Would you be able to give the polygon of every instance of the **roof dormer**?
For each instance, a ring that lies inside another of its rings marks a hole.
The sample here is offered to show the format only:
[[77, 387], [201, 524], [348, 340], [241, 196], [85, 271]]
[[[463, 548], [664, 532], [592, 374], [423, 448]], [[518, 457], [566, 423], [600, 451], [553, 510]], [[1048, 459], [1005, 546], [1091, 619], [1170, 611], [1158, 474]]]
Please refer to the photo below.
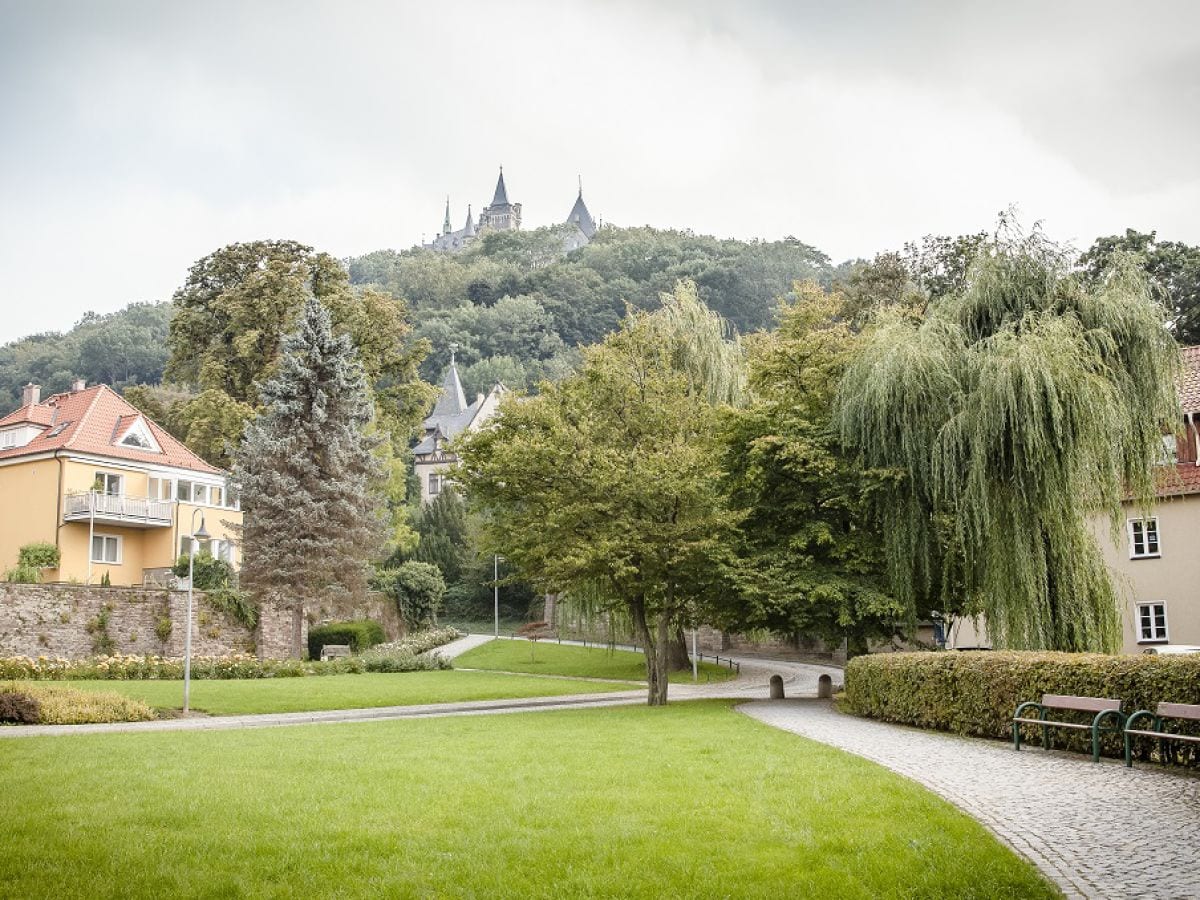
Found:
[[162, 453], [162, 449], [142, 415], [122, 417], [117, 423], [115, 445], [156, 453]]

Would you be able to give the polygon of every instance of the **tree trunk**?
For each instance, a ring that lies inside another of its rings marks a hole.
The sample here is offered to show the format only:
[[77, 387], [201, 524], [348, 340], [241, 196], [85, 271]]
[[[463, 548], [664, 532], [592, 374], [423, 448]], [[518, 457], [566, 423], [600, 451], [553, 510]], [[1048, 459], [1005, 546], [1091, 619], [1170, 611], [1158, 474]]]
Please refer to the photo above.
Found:
[[668, 666], [669, 671], [687, 671], [691, 669], [691, 661], [687, 645], [686, 635], [682, 624], [676, 624], [668, 646], [669, 653]]
[[646, 661], [648, 688], [648, 705], [652, 706], [665, 705], [667, 697], [666, 645], [667, 641], [666, 619], [661, 616], [656, 629], [657, 635], [651, 634], [646, 617], [645, 600], [643, 596], [638, 596], [629, 601], [635, 633], [642, 645]]

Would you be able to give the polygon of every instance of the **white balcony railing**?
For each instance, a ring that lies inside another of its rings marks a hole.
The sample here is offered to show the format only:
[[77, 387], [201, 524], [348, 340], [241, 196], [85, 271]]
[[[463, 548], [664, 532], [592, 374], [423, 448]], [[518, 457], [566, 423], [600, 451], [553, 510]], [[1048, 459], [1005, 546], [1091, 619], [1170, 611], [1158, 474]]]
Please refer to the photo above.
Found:
[[86, 521], [91, 519], [122, 524], [147, 527], [170, 526], [173, 521], [173, 501], [144, 498], [134, 498], [108, 494], [96, 490], [67, 494], [64, 504], [64, 521]]

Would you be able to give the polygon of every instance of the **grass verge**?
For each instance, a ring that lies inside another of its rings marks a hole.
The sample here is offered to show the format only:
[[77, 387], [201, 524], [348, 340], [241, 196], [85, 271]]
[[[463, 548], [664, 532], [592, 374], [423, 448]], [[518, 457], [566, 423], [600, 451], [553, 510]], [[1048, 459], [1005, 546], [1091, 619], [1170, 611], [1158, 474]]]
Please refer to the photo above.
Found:
[[[250, 679], [242, 680], [193, 680], [191, 684], [191, 708], [214, 715], [231, 715], [359, 708], [563, 695], [619, 690], [622, 686], [575, 680], [553, 680], [479, 672], [459, 672], [453, 670], [391, 674], [356, 674], [309, 678]], [[183, 681], [70, 681], [70, 688], [88, 691], [115, 692], [160, 709], [176, 709], [182, 706]]]
[[11, 897], [252, 896], [256, 897], [369, 896], [493, 898], [520, 897], [1056, 897], [1033, 869], [947, 802], [874, 764], [755, 722], [718, 701], [645, 707], [237, 731], [35, 738], [0, 742], [0, 796], [5, 797], [5, 852], [0, 855], [0, 883]]
[[[536, 674], [549, 674], [574, 677], [604, 678], [645, 682], [646, 678], [645, 657], [639, 652], [562, 644], [540, 640], [531, 650], [531, 641], [500, 639], [484, 644], [457, 657], [454, 662], [457, 667]], [[735, 674], [727, 668], [703, 662], [699, 668], [700, 683], [725, 681]], [[692, 676], [690, 671], [670, 673], [670, 683], [692, 683]]]

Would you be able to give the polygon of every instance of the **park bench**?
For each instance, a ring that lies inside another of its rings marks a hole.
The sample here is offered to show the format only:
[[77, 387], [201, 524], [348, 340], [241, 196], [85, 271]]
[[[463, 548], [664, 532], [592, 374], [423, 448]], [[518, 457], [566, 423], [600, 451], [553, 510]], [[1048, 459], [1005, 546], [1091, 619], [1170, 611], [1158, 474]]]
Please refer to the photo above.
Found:
[[351, 647], [347, 644], [328, 644], [322, 646], [320, 658], [323, 661], [334, 658], [347, 658], [351, 656]]
[[[1139, 710], [1130, 715], [1126, 721], [1124, 732], [1125, 765], [1132, 767], [1132, 742], [1134, 737], [1140, 736], [1158, 738], [1160, 761], [1167, 762], [1166, 741], [1170, 740], [1200, 744], [1200, 736], [1196, 736], [1164, 731], [1164, 719], [1171, 719], [1189, 721], [1200, 721], [1200, 705], [1159, 702], [1154, 711], [1146, 710]], [[1149, 718], [1151, 727], [1147, 730], [1135, 728], [1136, 721], [1141, 718]]]
[[[1042, 729], [1044, 749], [1051, 749], [1051, 727], [1091, 731], [1093, 761], [1099, 761], [1101, 733], [1120, 734], [1126, 722], [1120, 711], [1121, 701], [1117, 699], [1053, 695], [1043, 695], [1041, 702], [1024, 702], [1017, 707], [1013, 720], [1013, 732], [1014, 748], [1019, 751], [1021, 744], [1021, 724], [1039, 725]], [[1048, 713], [1054, 710], [1094, 713], [1094, 717], [1090, 725], [1046, 718]], [[1038, 718], [1029, 718], [1022, 715], [1028, 710], [1037, 710]], [[1108, 717], [1114, 721], [1112, 725], [1103, 724]]]

